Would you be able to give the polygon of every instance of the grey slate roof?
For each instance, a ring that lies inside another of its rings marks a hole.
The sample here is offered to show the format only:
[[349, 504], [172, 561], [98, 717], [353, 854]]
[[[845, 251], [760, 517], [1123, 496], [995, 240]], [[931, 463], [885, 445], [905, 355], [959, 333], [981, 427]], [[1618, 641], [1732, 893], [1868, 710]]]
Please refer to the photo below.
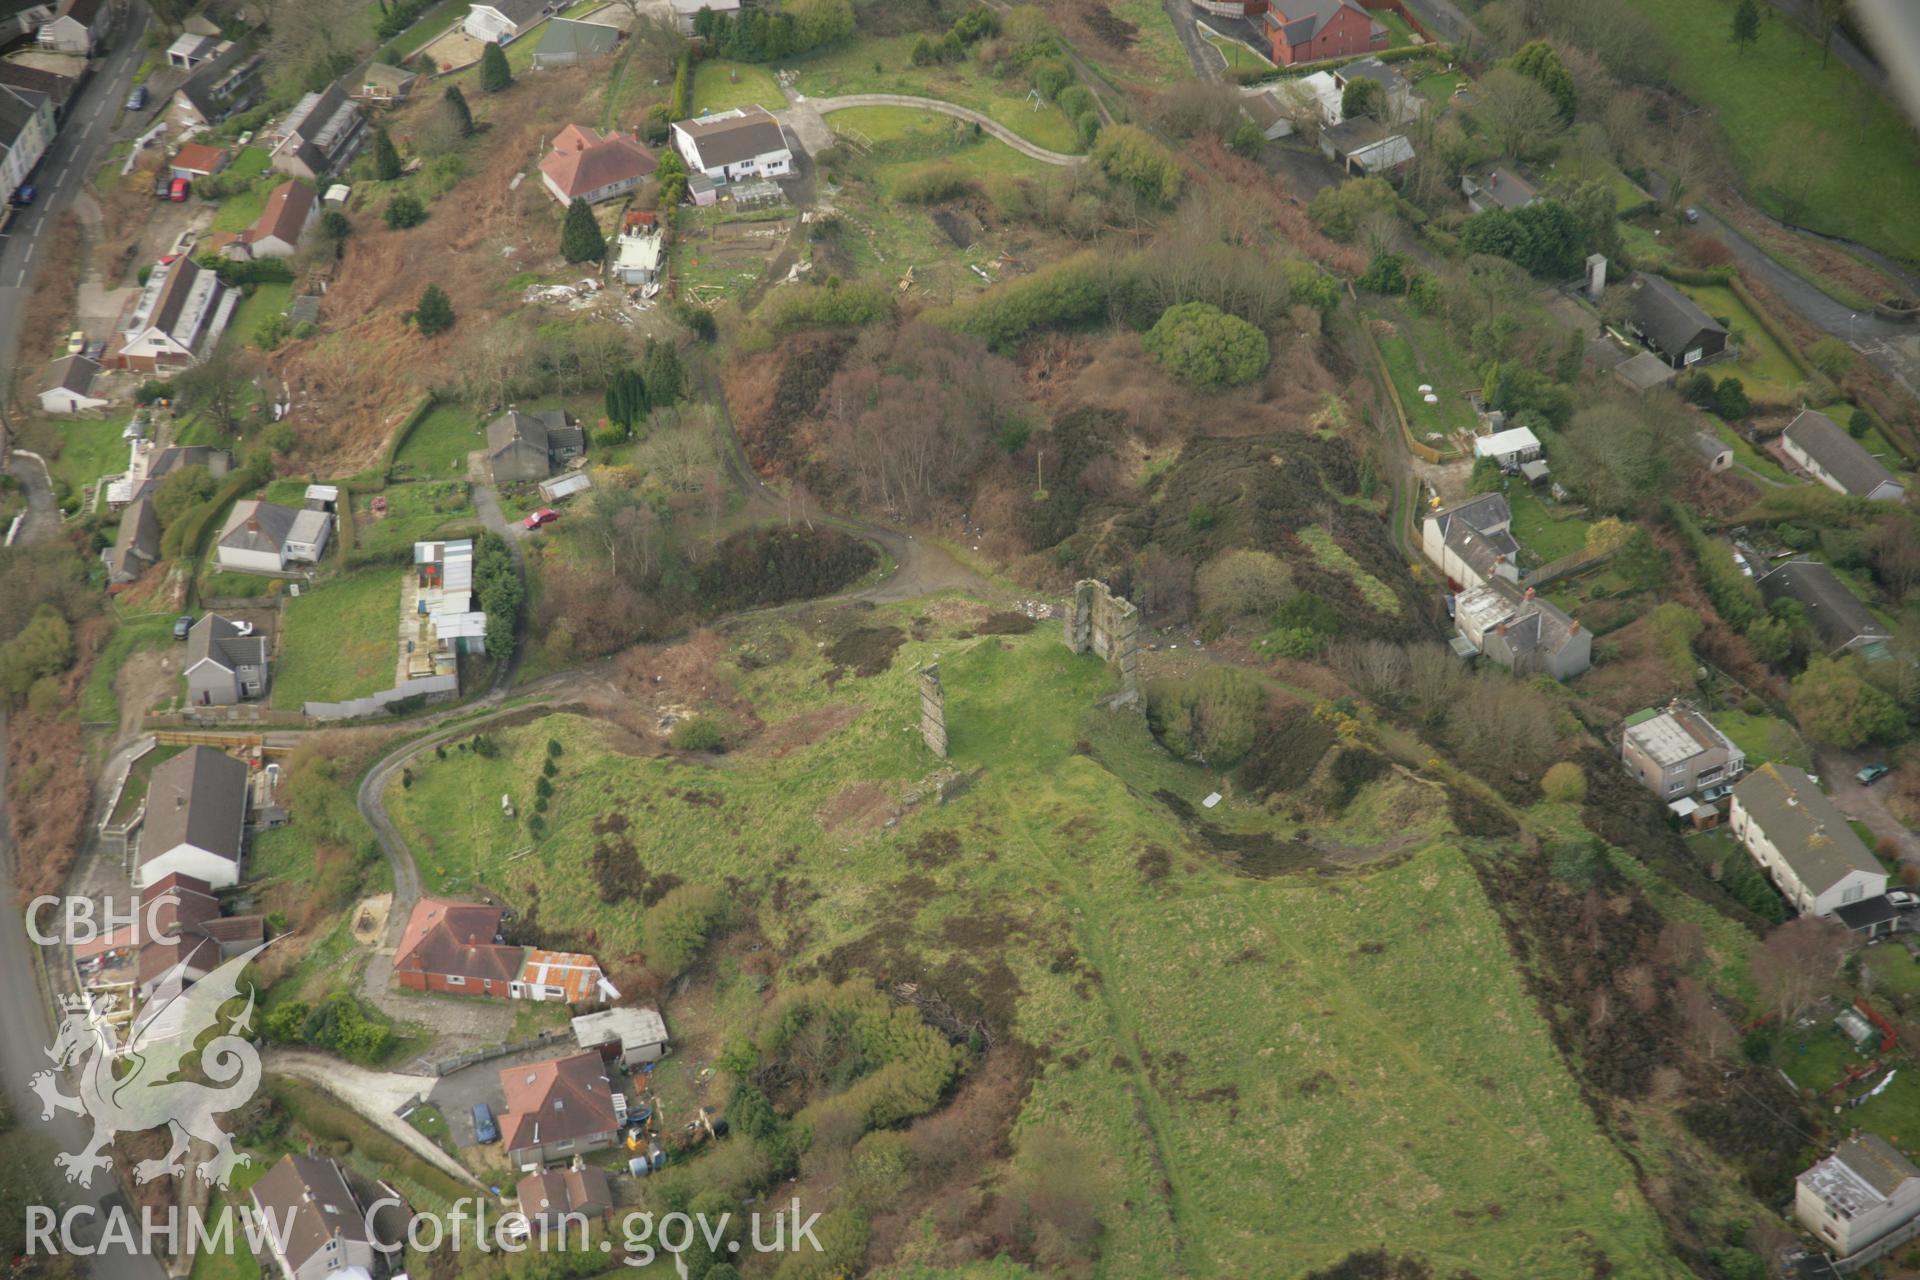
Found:
[[370, 1241], [363, 1216], [335, 1161], [299, 1154], [289, 1154], [258, 1180], [250, 1190], [255, 1203], [287, 1231], [283, 1250], [288, 1262], [297, 1270], [337, 1235], [347, 1241], [362, 1243]]
[[524, 28], [529, 22], [546, 12], [549, 6], [549, 0], [481, 0], [482, 6], [493, 9], [503, 15], [518, 28]]
[[1811, 409], [1803, 409], [1786, 428], [1784, 437], [1810, 456], [1852, 496], [1866, 497], [1882, 484], [1899, 482], [1895, 476], [1827, 415]]
[[246, 666], [262, 667], [266, 665], [266, 641], [261, 635], [241, 636], [233, 621], [209, 612], [189, 632], [187, 651], [183, 670], [190, 670], [204, 660], [210, 658], [229, 672]]
[[1859, 839], [1835, 805], [1804, 771], [1771, 761], [1750, 772], [1733, 788], [1733, 795], [1806, 888], [1816, 896], [1825, 892], [1854, 872], [1885, 874], [1882, 867]]
[[1506, 528], [1512, 522], [1511, 510], [1505, 496], [1500, 493], [1490, 493], [1475, 497], [1433, 513], [1431, 517], [1437, 522], [1443, 535], [1450, 533], [1453, 525], [1458, 522], [1480, 531]]
[[72, 355], [53, 362], [43, 383], [42, 390], [64, 389], [80, 394], [87, 394], [100, 368], [98, 364], [84, 356]]
[[247, 765], [207, 746], [194, 746], [155, 767], [151, 774], [139, 856], [142, 865], [183, 842], [238, 863], [241, 857], [247, 797]]
[[1649, 350], [1641, 350], [1628, 359], [1615, 366], [1613, 370], [1614, 375], [1633, 389], [1641, 392], [1671, 382], [1675, 376], [1675, 369], [1654, 352]]
[[702, 162], [709, 168], [737, 163], [788, 148], [781, 126], [770, 113], [758, 107], [747, 109], [744, 115], [715, 120], [693, 119], [677, 122], [677, 126], [695, 140]]
[[564, 411], [553, 410], [530, 413], [511, 409], [489, 424], [487, 431], [489, 457], [516, 443], [524, 443], [543, 452], [550, 452], [557, 448], [576, 446], [584, 435], [579, 429], [567, 427]]
[[1660, 277], [1643, 272], [1635, 274], [1630, 283], [1634, 315], [1641, 329], [1656, 346], [1670, 355], [1678, 354], [1703, 330], [1725, 335], [1727, 331], [1672, 283]]
[[217, 545], [238, 550], [267, 552], [278, 555], [284, 548], [299, 513], [296, 509], [265, 502], [247, 500], [236, 503], [223, 529]]
[[1886, 639], [1890, 633], [1867, 608], [1825, 564], [1808, 560], [1787, 561], [1759, 577], [1755, 583], [1768, 604], [1782, 598], [1791, 598], [1805, 606], [1814, 627], [1831, 650], [1838, 650], [1865, 639]]
[[108, 558], [109, 571], [117, 578], [128, 581], [138, 577], [149, 566], [158, 560], [160, 553], [161, 530], [150, 499], [142, 496], [130, 503], [123, 512], [117, 538]]
[[617, 28], [598, 23], [553, 18], [548, 21], [536, 50], [536, 59], [543, 56], [572, 55], [579, 57], [596, 56], [612, 52], [617, 44], [620, 32]]

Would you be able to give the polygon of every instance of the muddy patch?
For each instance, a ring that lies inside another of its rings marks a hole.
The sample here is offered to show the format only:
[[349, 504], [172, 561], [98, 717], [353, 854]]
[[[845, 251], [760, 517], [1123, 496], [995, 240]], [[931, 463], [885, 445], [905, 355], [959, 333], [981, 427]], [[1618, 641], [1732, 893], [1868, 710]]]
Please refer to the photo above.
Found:
[[768, 728], [759, 738], [746, 746], [739, 754], [752, 757], [781, 758], [797, 748], [822, 741], [844, 729], [866, 709], [863, 705], [848, 703], [825, 706], [801, 712]]
[[933, 210], [931, 217], [938, 228], [957, 249], [968, 249], [979, 237], [980, 229], [978, 222], [966, 211], [950, 207]]
[[891, 795], [883, 784], [870, 780], [850, 783], [823, 805], [815, 815], [829, 834], [865, 834], [882, 827], [891, 810]]

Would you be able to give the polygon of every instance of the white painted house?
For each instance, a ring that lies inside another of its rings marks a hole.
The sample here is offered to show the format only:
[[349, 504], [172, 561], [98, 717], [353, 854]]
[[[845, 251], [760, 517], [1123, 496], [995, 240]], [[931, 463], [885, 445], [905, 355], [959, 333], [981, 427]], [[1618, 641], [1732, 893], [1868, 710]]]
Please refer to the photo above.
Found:
[[1848, 824], [1844, 816], [1808, 774], [1790, 766], [1770, 762], [1755, 769], [1733, 788], [1730, 829], [1795, 909], [1802, 915], [1829, 916], [1842, 906], [1885, 895], [1888, 875]]
[[674, 146], [687, 164], [690, 173], [703, 174], [716, 183], [726, 183], [748, 178], [775, 178], [789, 176], [793, 170], [793, 157], [778, 119], [764, 109], [754, 105], [672, 124]]
[[37, 395], [43, 410], [50, 413], [68, 414], [106, 407], [111, 401], [92, 393], [93, 381], [100, 371], [100, 365], [82, 355], [71, 355], [53, 362]]
[[53, 99], [48, 93], [0, 82], [0, 200], [11, 200], [45, 153], [56, 133]]
[[1862, 1134], [1843, 1141], [1834, 1153], [1797, 1177], [1794, 1210], [1797, 1219], [1838, 1257], [1847, 1257], [1882, 1239], [1920, 1215], [1920, 1168], [1877, 1134]]
[[36, 35], [37, 44], [56, 52], [90, 57], [100, 48], [112, 23], [113, 8], [108, 0], [65, 0], [54, 18], [40, 27]]
[[1827, 415], [1811, 409], [1802, 409], [1785, 430], [1781, 439], [1783, 451], [1797, 464], [1828, 488], [1839, 493], [1870, 500], [1900, 502], [1905, 490], [1892, 472]]
[[1517, 558], [1520, 548], [1510, 531], [1511, 511], [1504, 494], [1485, 494], [1428, 515], [1423, 524], [1422, 548], [1428, 559], [1440, 569], [1452, 589], [1463, 590], [1475, 588], [1496, 577], [1518, 582]]
[[548, 0], [487, 0], [487, 3], [473, 3], [463, 25], [464, 32], [472, 38], [489, 43], [505, 44], [523, 35], [547, 17], [555, 6]]
[[216, 557], [221, 570], [282, 574], [297, 564], [317, 562], [323, 553], [331, 532], [331, 516], [323, 510], [297, 509], [255, 500], [236, 502], [216, 544]]
[[217, 889], [232, 887], [239, 880], [248, 800], [248, 768], [243, 762], [206, 746], [194, 746], [152, 768], [140, 829], [135, 882], [142, 889], [174, 873], [192, 876]]
[[1503, 467], [1514, 466], [1540, 457], [1542, 450], [1541, 442], [1529, 428], [1514, 427], [1475, 439], [1475, 458], [1490, 458]]
[[179, 369], [197, 362], [222, 334], [240, 297], [237, 291], [226, 288], [214, 272], [201, 267], [186, 255], [154, 269], [121, 330], [121, 341], [107, 361], [118, 367], [152, 373]]

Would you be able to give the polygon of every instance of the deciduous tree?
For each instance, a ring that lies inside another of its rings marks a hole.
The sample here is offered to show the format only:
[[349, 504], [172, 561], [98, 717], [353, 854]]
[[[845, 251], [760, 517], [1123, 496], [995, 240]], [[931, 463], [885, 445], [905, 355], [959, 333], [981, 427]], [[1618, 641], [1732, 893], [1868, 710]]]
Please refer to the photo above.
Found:
[[1754, 951], [1750, 965], [1756, 988], [1783, 1026], [1789, 1026], [1812, 1008], [1821, 996], [1836, 986], [1841, 966], [1850, 947], [1850, 936], [1845, 928], [1827, 917], [1803, 916], [1776, 927]]
[[1870, 741], [1891, 741], [1905, 733], [1907, 719], [1896, 702], [1862, 676], [1856, 659], [1837, 660], [1815, 656], [1793, 684], [1789, 705], [1802, 729], [1820, 742], [1840, 748], [1851, 748]]
[[1558, 106], [1553, 97], [1539, 82], [1508, 67], [1500, 67], [1484, 76], [1475, 86], [1472, 113], [1504, 155], [1524, 159], [1540, 153], [1557, 139], [1562, 129]]

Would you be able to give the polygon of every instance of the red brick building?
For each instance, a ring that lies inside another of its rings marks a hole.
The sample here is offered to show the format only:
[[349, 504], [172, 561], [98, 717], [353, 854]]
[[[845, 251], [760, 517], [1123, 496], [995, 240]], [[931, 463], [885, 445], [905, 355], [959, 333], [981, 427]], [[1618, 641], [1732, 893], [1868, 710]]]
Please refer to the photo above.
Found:
[[416, 903], [395, 955], [394, 970], [400, 985], [414, 990], [511, 998], [522, 967], [524, 948], [498, 941], [504, 908], [423, 898]]
[[1285, 65], [1377, 52], [1388, 48], [1389, 32], [1353, 0], [1271, 0], [1264, 19], [1264, 28], [1271, 44], [1273, 61]]

